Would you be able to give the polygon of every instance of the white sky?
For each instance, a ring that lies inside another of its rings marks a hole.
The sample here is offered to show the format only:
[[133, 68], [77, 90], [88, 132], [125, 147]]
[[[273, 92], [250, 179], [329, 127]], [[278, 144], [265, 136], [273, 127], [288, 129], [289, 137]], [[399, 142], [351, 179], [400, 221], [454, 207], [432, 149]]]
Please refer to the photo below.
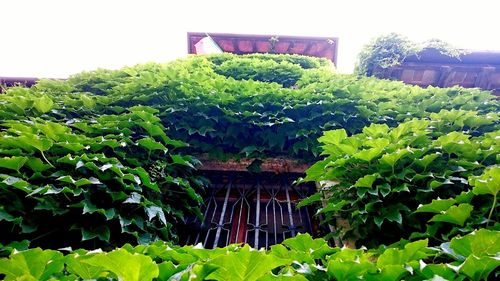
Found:
[[420, 41], [432, 38], [439, 38], [461, 48], [489, 50], [500, 50], [499, 21], [500, 1], [490, 0], [459, 1], [437, 0], [406, 1], [402, 0], [301, 1], [259, 0], [250, 1], [224, 0], [155, 1], [95, 0], [0, 0], [0, 76], [18, 76], [63, 78], [71, 74], [100, 67], [113, 68], [150, 61], [162, 62], [186, 56], [187, 50], [186, 32], [207, 32], [339, 37], [338, 69], [342, 72], [352, 71], [357, 54], [362, 46], [376, 36], [392, 32], [404, 34], [413, 40]]

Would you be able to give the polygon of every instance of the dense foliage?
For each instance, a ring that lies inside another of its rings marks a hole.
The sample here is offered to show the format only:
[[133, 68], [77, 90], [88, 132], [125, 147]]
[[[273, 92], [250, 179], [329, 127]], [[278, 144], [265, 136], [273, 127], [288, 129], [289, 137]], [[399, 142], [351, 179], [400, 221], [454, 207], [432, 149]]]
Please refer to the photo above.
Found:
[[333, 63], [329, 60], [325, 58], [321, 58], [305, 56], [298, 55], [284, 54], [270, 54], [260, 53], [248, 54], [236, 57], [232, 54], [228, 53], [222, 53], [224, 54], [210, 55], [206, 58], [215, 64], [219, 65], [226, 61], [233, 60], [240, 58], [249, 59], [269, 61], [273, 61], [277, 63], [285, 62], [297, 65], [304, 69], [310, 69], [323, 67], [334, 68]]
[[[63, 87], [65, 92], [74, 93], [85, 92], [100, 101], [107, 100], [107, 110], [122, 110], [135, 105], [149, 106], [158, 110], [158, 116], [172, 138], [190, 143], [191, 152], [208, 153], [217, 158], [290, 156], [307, 160], [314, 159], [320, 151], [317, 139], [326, 130], [344, 128], [350, 133], [360, 133], [363, 127], [372, 123], [386, 123], [392, 127], [408, 118], [425, 117], [442, 109], [476, 110], [480, 113], [489, 112], [496, 107], [490, 94], [476, 89], [453, 88], [449, 89], [430, 88], [426, 89], [372, 78], [359, 79], [350, 75], [335, 74], [328, 65], [307, 63], [313, 59], [299, 60], [300, 56], [277, 56], [282, 61], [263, 59], [271, 55], [237, 57], [227, 54], [217, 56], [195, 57], [166, 64], [149, 64], [113, 71], [102, 70], [75, 75], [59, 86], [44, 84], [37, 87], [42, 90], [51, 92], [53, 87]], [[258, 72], [259, 77], [288, 85], [301, 73], [300, 79], [291, 87], [284, 87], [280, 84], [250, 80]], [[298, 64], [313, 68], [298, 68]], [[284, 74], [286, 68], [289, 72]]]
[[454, 238], [450, 242], [434, 248], [428, 247], [428, 240], [401, 243], [393, 248], [372, 250], [331, 248], [324, 239], [312, 239], [308, 234], [301, 234], [272, 247], [269, 251], [251, 249], [248, 245], [233, 245], [223, 248], [209, 250], [196, 246], [179, 247], [160, 242], [134, 247], [130, 245], [109, 252], [77, 250], [64, 254], [53, 250], [42, 250], [38, 248], [12, 253], [9, 258], [0, 259], [0, 274], [5, 274], [5, 280], [96, 280], [120, 280], [127, 281], [160, 280], [293, 280], [426, 280], [483, 280], [500, 264], [497, 254], [500, 250], [500, 233], [481, 229], [475, 233], [459, 238]]
[[[12, 87], [0, 96], [0, 224], [0, 239], [0, 277], [9, 280], [79, 280], [84, 279], [157, 280], [329, 280], [443, 280], [484, 279], [499, 266], [498, 200], [499, 182], [499, 104], [489, 93], [478, 89], [417, 87], [389, 81], [333, 73], [329, 61], [293, 55], [257, 55], [239, 56], [223, 54], [212, 56], [197, 56], [164, 64], [151, 63], [115, 70], [99, 70], [77, 74], [64, 81], [42, 80], [34, 88]], [[301, 204], [322, 203], [318, 213], [324, 223], [335, 226], [340, 219], [349, 223], [328, 237], [357, 240], [358, 245], [372, 246], [371, 250], [330, 248], [324, 240], [302, 235], [266, 250], [257, 251], [239, 244], [211, 251], [195, 246], [174, 246], [177, 231], [187, 215], [200, 215], [204, 182], [197, 174], [195, 156], [201, 153], [220, 158], [292, 156], [307, 161], [322, 159], [310, 168], [305, 179], [323, 183], [323, 188]], [[56, 252], [32, 247], [104, 249], [108, 252], [65, 249]]]
[[[362, 133], [348, 137], [343, 129], [328, 131], [320, 139], [323, 144], [325, 159], [314, 164], [307, 172], [306, 180], [324, 181], [324, 191], [329, 202], [319, 212], [325, 214], [325, 223], [335, 224], [336, 219], [343, 218], [348, 220], [350, 226], [340, 230], [339, 236], [343, 238], [356, 238], [360, 245], [373, 246], [395, 242], [402, 238], [417, 238], [428, 237], [433, 243], [445, 241], [454, 235], [468, 233], [477, 228], [489, 226], [499, 230], [498, 215], [494, 211], [498, 204], [496, 196], [500, 188], [499, 158], [500, 152], [500, 130], [479, 134], [492, 129], [491, 125], [498, 121], [498, 116], [494, 113], [479, 117], [476, 112], [466, 111], [442, 111], [438, 114], [432, 114], [428, 121], [416, 119], [402, 123], [392, 130], [386, 124], [373, 124], [364, 128]], [[321, 200], [322, 196], [318, 193], [303, 203]], [[487, 186], [477, 187], [479, 182]], [[486, 191], [479, 192], [479, 188]]]
[[410, 40], [404, 36], [396, 33], [391, 33], [373, 39], [371, 42], [364, 46], [360, 53], [359, 53], [355, 71], [358, 75], [365, 75], [370, 76], [374, 75], [377, 68], [386, 68], [398, 65], [404, 61], [406, 57], [414, 55], [417, 56], [424, 50], [429, 49], [435, 50], [446, 56], [454, 58], [460, 58], [460, 55], [465, 54], [466, 51], [455, 48], [450, 44], [438, 39], [431, 39], [419, 44]]
[[216, 72], [227, 77], [231, 77], [237, 80], [250, 80], [265, 82], [274, 82], [280, 84], [284, 87], [290, 87], [296, 84], [302, 75], [302, 69], [299, 65], [290, 63], [285, 61], [278, 63], [272, 60], [260, 61], [249, 58], [236, 58], [238, 59], [229, 60], [224, 62], [215, 69]]
[[53, 248], [78, 245], [93, 248], [97, 246], [116, 245], [134, 241], [143, 243], [160, 239], [175, 240], [176, 228], [183, 220], [184, 214], [200, 214], [199, 207], [202, 201], [198, 194], [201, 183], [192, 173], [196, 160], [174, 152], [186, 144], [169, 138], [154, 109], [140, 106], [130, 107], [119, 113], [108, 112], [96, 97], [84, 93], [72, 94], [29, 89], [16, 87], [10, 89], [1, 96], [0, 114], [3, 118], [0, 139], [0, 229], [7, 230], [0, 233], [0, 242], [27, 239], [33, 244]]

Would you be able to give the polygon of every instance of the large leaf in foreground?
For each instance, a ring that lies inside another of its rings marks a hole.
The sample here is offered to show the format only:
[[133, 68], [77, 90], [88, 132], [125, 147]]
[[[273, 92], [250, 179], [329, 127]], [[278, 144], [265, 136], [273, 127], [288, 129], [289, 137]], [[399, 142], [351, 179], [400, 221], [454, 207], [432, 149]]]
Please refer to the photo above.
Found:
[[100, 276], [103, 271], [103, 267], [89, 264], [83, 261], [93, 257], [90, 255], [86, 255], [72, 254], [66, 257], [66, 269], [71, 273], [76, 275], [85, 280], [96, 279]]
[[500, 265], [500, 257], [492, 257], [486, 256], [478, 257], [474, 255], [470, 255], [464, 262], [460, 267], [459, 272], [463, 273], [473, 280], [486, 280], [492, 271]]
[[17, 171], [25, 164], [28, 159], [27, 157], [20, 157], [15, 156], [11, 157], [4, 157], [0, 158], [0, 168], [5, 168]]
[[94, 266], [99, 266], [113, 273], [123, 281], [142, 281], [151, 280], [159, 275], [158, 264], [153, 262], [151, 258], [147, 256], [129, 253], [129, 252], [123, 249], [119, 249], [105, 254], [98, 254], [82, 262], [84, 262]]
[[42, 250], [38, 248], [28, 250], [11, 254], [10, 259], [0, 259], [0, 274], [5, 274], [5, 280], [41, 280], [41, 281], [50, 279], [52, 274], [62, 271], [64, 264], [63, 255], [59, 252], [51, 250]]
[[429, 256], [427, 249], [428, 240], [421, 240], [406, 244], [403, 250], [392, 248], [387, 249], [377, 260], [377, 266], [382, 267], [389, 265], [403, 265], [410, 261], [418, 260], [426, 258]]
[[495, 196], [500, 190], [500, 166], [494, 166], [485, 170], [485, 172], [481, 175], [476, 177], [472, 177], [468, 180], [473, 187], [473, 193], [478, 195], [485, 194], [489, 194]]
[[450, 243], [450, 247], [455, 253], [464, 257], [468, 257], [470, 255], [480, 256], [485, 255], [497, 255], [500, 251], [500, 232], [484, 229], [480, 229], [480, 230], [473, 232], [468, 235], [461, 237], [453, 238]]
[[309, 253], [313, 258], [318, 259], [325, 255], [327, 253], [332, 253], [336, 251], [336, 249], [330, 248], [324, 239], [313, 239], [310, 234], [307, 233], [303, 234], [298, 234], [296, 237], [284, 240], [282, 243], [291, 249], [296, 251]]
[[464, 203], [457, 206], [452, 206], [441, 214], [435, 215], [431, 220], [431, 221], [442, 222], [446, 222], [463, 226], [466, 220], [468, 219], [473, 208], [473, 206], [469, 204], [465, 203]]
[[208, 279], [237, 281], [238, 280], [253, 281], [265, 275], [271, 270], [288, 262], [287, 260], [279, 259], [273, 256], [266, 254], [265, 252], [252, 249], [246, 244], [239, 252], [230, 252], [224, 255], [219, 256], [211, 262], [215, 265], [220, 266], [220, 268], [208, 276]]
[[417, 210], [414, 212], [418, 213], [421, 212], [440, 213], [448, 209], [454, 204], [457, 203], [455, 199], [449, 198], [451, 199], [438, 199], [432, 200], [432, 202], [431, 203], [419, 206]]

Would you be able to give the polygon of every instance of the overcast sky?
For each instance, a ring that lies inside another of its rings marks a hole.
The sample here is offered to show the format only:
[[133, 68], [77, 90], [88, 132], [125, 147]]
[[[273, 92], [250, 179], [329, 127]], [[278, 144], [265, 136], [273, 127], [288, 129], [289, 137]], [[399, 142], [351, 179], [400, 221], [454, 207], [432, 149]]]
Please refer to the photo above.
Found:
[[432, 38], [439, 38], [461, 48], [488, 50], [500, 50], [499, 21], [500, 1], [490, 0], [459, 1], [435, 0], [404, 1], [400, 0], [292, 1], [265, 0], [243, 1], [229, 0], [197, 1], [160, 1], [146, 0], [136, 1], [114, 0], [0, 0], [0, 76], [20, 76], [64, 78], [71, 74], [100, 67], [113, 68], [150, 61], [162, 62], [186, 56], [187, 50], [186, 32], [190, 31], [228, 33], [340, 37], [338, 67], [340, 72], [351, 72], [358, 52], [372, 37], [393, 32], [401, 33], [416, 41], [422, 41]]

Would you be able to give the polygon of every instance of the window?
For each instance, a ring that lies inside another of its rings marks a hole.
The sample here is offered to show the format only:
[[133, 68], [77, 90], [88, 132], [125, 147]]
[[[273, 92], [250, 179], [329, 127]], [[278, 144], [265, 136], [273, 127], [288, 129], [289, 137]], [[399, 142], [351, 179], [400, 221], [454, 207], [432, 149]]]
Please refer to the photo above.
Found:
[[305, 207], [297, 210], [296, 205], [299, 200], [306, 197], [314, 192], [314, 185], [307, 184], [296, 186], [291, 183], [301, 175], [292, 173], [277, 174], [269, 173], [252, 174], [244, 172], [207, 172], [206, 177], [210, 179], [212, 184], [207, 192], [207, 196], [205, 201], [204, 218], [203, 223], [193, 218], [188, 222], [187, 235], [183, 235], [184, 244], [195, 244], [202, 243], [205, 248], [222, 247], [234, 243], [247, 243], [256, 248], [267, 247], [279, 243], [288, 238], [296, 236], [297, 233], [312, 232], [312, 226], [309, 209]]

